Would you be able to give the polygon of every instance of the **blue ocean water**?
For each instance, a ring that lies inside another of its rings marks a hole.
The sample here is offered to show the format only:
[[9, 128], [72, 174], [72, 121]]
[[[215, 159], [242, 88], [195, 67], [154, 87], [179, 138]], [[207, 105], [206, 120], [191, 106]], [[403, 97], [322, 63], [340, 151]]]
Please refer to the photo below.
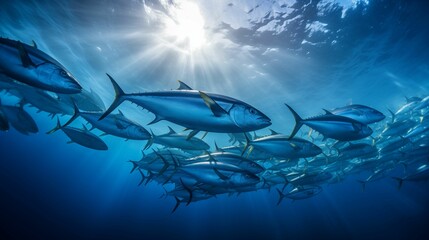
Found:
[[[84, 88], [98, 93], [107, 107], [113, 101], [114, 92], [105, 74], [109, 73], [129, 92], [175, 89], [179, 78], [193, 88], [231, 96], [249, 103], [262, 111], [272, 119], [272, 129], [289, 135], [295, 122], [283, 103], [291, 104], [302, 116], [313, 116], [321, 113], [323, 108], [331, 109], [353, 103], [365, 104], [379, 110], [389, 117], [388, 109], [396, 110], [405, 103], [405, 97], [424, 97], [429, 95], [429, 59], [426, 5], [423, 1], [222, 1], [41, 1], [1, 1], [0, 6], [0, 35], [30, 44], [33, 39], [38, 47], [60, 61], [77, 78]], [[364, 173], [348, 176], [339, 183], [324, 184], [322, 193], [311, 198], [299, 201], [285, 200], [277, 207], [278, 194], [274, 188], [230, 196], [224, 195], [180, 207], [172, 214], [175, 198], [159, 198], [165, 192], [161, 185], [154, 182], [139, 187], [140, 175], [130, 172], [132, 165], [127, 161], [140, 159], [145, 141], [127, 141], [111, 136], [103, 137], [109, 147], [108, 151], [96, 151], [74, 144], [67, 144], [68, 138], [62, 133], [44, 134], [56, 124], [46, 113], [37, 113], [37, 109], [26, 106], [26, 110], [33, 116], [41, 132], [24, 136], [14, 129], [0, 133], [0, 182], [1, 234], [7, 239], [291, 239], [363, 239], [428, 239], [427, 224], [429, 217], [429, 187], [427, 182], [405, 183], [400, 190], [392, 177], [402, 174], [402, 168], [393, 169], [387, 178], [366, 184], [364, 192], [357, 181], [369, 176]], [[120, 106], [126, 116], [144, 125], [153, 120], [153, 114], [127, 103]], [[212, 146], [215, 140], [220, 146], [227, 146], [229, 138], [224, 134], [210, 132], [205, 140]], [[157, 134], [165, 133], [170, 125], [178, 131], [181, 127], [164, 121], [147, 127]], [[3, 92], [1, 101], [12, 103], [17, 100]], [[257, 133], [268, 134], [265, 128]]]

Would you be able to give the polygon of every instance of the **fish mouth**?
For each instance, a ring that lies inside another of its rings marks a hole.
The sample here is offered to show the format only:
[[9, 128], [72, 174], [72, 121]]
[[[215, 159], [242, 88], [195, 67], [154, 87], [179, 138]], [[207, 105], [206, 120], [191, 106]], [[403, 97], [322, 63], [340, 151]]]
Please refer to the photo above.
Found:
[[260, 117], [257, 119], [262, 121], [262, 125], [267, 126], [271, 125], [272, 123], [271, 124], [271, 119], [270, 119], [266, 117]]
[[68, 83], [66, 89], [67, 87], [67, 92], [70, 93], [80, 93], [82, 90], [82, 86], [75, 80], [70, 80], [66, 83]]
[[265, 122], [271, 123], [271, 119], [265, 116], [260, 116], [262, 117], [258, 117], [258, 120], [261, 120]]

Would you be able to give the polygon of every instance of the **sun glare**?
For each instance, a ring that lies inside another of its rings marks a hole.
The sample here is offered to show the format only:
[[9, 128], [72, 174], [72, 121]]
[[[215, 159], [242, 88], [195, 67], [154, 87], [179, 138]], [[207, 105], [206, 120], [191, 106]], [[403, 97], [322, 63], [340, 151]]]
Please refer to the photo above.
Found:
[[167, 20], [166, 25], [165, 34], [171, 37], [174, 37], [177, 45], [188, 48], [189, 52], [192, 52], [202, 47], [206, 42], [204, 30], [204, 20], [201, 14], [199, 7], [194, 3], [188, 2], [184, 2], [179, 4], [176, 9], [172, 12], [172, 16]]

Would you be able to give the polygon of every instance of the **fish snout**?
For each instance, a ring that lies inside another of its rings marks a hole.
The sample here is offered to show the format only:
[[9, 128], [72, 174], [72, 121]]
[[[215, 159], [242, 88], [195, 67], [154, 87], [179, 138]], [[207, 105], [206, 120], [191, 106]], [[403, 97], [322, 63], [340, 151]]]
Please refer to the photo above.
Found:
[[271, 119], [268, 117], [262, 114], [262, 116], [258, 117], [259, 118], [257, 119], [261, 121], [261, 125], [265, 127], [269, 126], [273, 123], [271, 123]]
[[71, 78], [67, 79], [66, 83], [66, 87], [70, 92], [71, 93], [80, 93], [82, 91], [82, 87], [74, 78]]

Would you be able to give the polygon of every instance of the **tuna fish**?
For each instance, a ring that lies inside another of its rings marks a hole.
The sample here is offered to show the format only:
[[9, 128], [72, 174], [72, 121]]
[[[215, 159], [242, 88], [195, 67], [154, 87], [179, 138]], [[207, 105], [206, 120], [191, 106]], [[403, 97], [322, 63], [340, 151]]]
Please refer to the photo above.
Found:
[[413, 181], [411, 182], [425, 181], [429, 180], [429, 166], [425, 164], [421, 166], [416, 170], [416, 171], [402, 178], [393, 177], [395, 178], [392, 178], [398, 181], [398, 188], [401, 188], [404, 181]]
[[91, 149], [98, 150], [106, 150], [109, 148], [108, 147], [103, 140], [102, 140], [96, 135], [92, 133], [83, 125], [83, 129], [82, 129], [66, 126], [65, 127], [61, 126], [59, 119], [57, 117], [57, 124], [56, 129], [60, 129], [69, 137], [71, 141], [68, 143], [76, 143], [80, 145]]
[[153, 143], [159, 144], [167, 147], [174, 148], [178, 148], [184, 150], [208, 150], [210, 147], [207, 143], [200, 139], [195, 137], [190, 138], [186, 135], [176, 133], [170, 126], [169, 128], [169, 132], [165, 134], [156, 136], [153, 133], [150, 139], [146, 145], [144, 149], [148, 149], [152, 144]]
[[218, 152], [216, 153], [207, 154], [191, 158], [185, 159], [187, 160], [182, 161], [182, 164], [188, 164], [204, 162], [208, 163], [212, 162], [217, 163], [224, 163], [232, 165], [249, 172], [255, 174], [261, 173], [265, 169], [258, 164], [254, 162], [241, 157], [238, 155], [230, 153], [224, 153]]
[[349, 141], [361, 139], [367, 137], [371, 135], [373, 131], [368, 126], [348, 117], [338, 116], [333, 114], [326, 110], [326, 114], [324, 115], [303, 119], [292, 109], [289, 105], [285, 104], [289, 109], [292, 113], [295, 119], [296, 123], [292, 133], [289, 138], [293, 138], [298, 131], [304, 124], [317, 131], [325, 137], [331, 138], [342, 141]]
[[0, 38], [0, 72], [15, 80], [19, 81], [34, 87], [58, 93], [72, 94], [80, 92], [82, 88], [73, 76], [55, 59], [33, 46], [28, 45], [21, 42], [4, 38]]
[[[101, 121], [98, 120], [102, 113], [98, 112], [81, 112], [75, 103], [74, 106], [74, 114], [70, 120], [62, 126], [67, 126], [80, 116], [90, 123], [93, 127], [98, 129], [108, 134], [127, 139], [138, 140], [147, 140], [151, 138], [151, 134], [143, 127], [137, 123], [134, 122], [124, 116], [122, 112], [118, 114], [114, 114], [110, 115], [106, 118]], [[55, 128], [47, 133], [51, 133], [59, 129]]]
[[312, 143], [306, 140], [297, 138], [291, 139], [287, 136], [279, 134], [274, 134], [276, 135], [272, 135], [256, 139], [252, 141], [248, 142], [243, 153], [245, 152], [248, 147], [250, 147], [250, 153], [253, 147], [255, 148], [273, 155], [274, 156], [289, 159], [313, 157], [323, 152], [319, 147]]
[[[36, 123], [32, 117], [31, 116], [31, 115], [26, 112], [21, 104], [19, 106], [0, 106], [1, 110], [4, 114], [9, 123], [13, 126], [16, 130], [25, 135], [27, 135], [30, 133], [36, 133], [38, 132], [38, 128]], [[0, 104], [1, 105], [1, 101]]]
[[110, 75], [108, 75], [115, 90], [116, 96], [114, 101], [105, 113], [99, 118], [102, 119], [108, 115], [124, 101], [128, 100], [148, 110], [157, 116], [150, 124], [163, 120], [167, 120], [195, 131], [189, 135], [193, 136], [199, 131], [231, 133], [253, 131], [269, 126], [271, 124], [270, 119], [261, 112], [248, 104], [238, 100], [228, 97], [222, 95], [207, 93], [201, 91], [191, 90], [183, 84], [178, 90], [155, 92], [128, 94], [124, 92]]
[[319, 186], [304, 186], [302, 187], [297, 187], [292, 190], [288, 193], [286, 194], [282, 193], [278, 188], [277, 190], [279, 195], [279, 199], [277, 203], [278, 206], [284, 198], [289, 198], [295, 200], [300, 200], [309, 198], [314, 196], [322, 192], [322, 188]]
[[356, 104], [352, 104], [354, 105], [349, 105], [344, 107], [333, 109], [335, 110], [330, 111], [331, 113], [335, 115], [347, 117], [355, 120], [363, 124], [368, 124], [378, 122], [384, 119], [385, 115], [378, 111], [370, 107], [362, 105]]

